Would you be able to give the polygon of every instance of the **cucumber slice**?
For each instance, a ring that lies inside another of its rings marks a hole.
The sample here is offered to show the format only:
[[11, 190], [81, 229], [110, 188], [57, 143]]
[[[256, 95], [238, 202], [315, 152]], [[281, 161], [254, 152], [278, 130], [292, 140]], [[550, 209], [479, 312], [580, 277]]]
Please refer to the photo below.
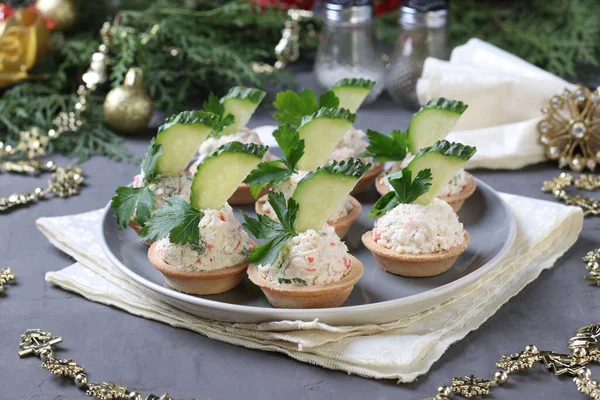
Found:
[[460, 117], [469, 106], [461, 101], [451, 100], [443, 98], [434, 98], [418, 110], [414, 115], [408, 127], [408, 143], [409, 151], [413, 154], [417, 154], [420, 149], [431, 146], [436, 142], [445, 138], [452, 129]]
[[222, 134], [226, 135], [236, 133], [246, 126], [246, 125], [266, 94], [264, 91], [252, 88], [234, 87], [221, 99], [221, 104], [223, 105], [225, 110], [223, 116], [224, 117], [230, 114], [234, 116], [235, 120], [234, 123], [224, 128]]
[[156, 144], [162, 146], [162, 154], [159, 158], [156, 165], [156, 174], [175, 174], [184, 170], [192, 159], [200, 145], [209, 135], [213, 127], [217, 124], [219, 117], [212, 113], [201, 111], [184, 111], [167, 119], [165, 123], [159, 127], [156, 140]]
[[323, 165], [331, 153], [342, 138], [345, 133], [353, 124], [356, 119], [356, 115], [344, 109], [322, 108], [310, 116], [304, 117], [298, 131], [300, 139], [304, 140], [305, 146], [304, 154], [297, 164], [298, 169], [308, 171], [313, 170]]
[[301, 232], [311, 229], [319, 231], [329, 218], [343, 203], [362, 175], [370, 168], [371, 164], [362, 162], [358, 159], [350, 158], [339, 162], [333, 161], [324, 166], [319, 168], [305, 176], [297, 185], [293, 197], [300, 206], [296, 220], [296, 229]]
[[415, 203], [426, 205], [430, 203], [443, 189], [454, 176], [475, 153], [477, 148], [459, 143], [452, 143], [445, 140], [440, 140], [430, 147], [423, 148], [409, 164], [407, 168], [412, 172], [412, 176], [417, 176], [418, 172], [428, 168], [431, 170], [432, 178], [431, 185], [428, 191], [415, 200]]
[[338, 98], [340, 102], [339, 107], [347, 109], [353, 113], [355, 113], [368, 95], [375, 84], [375, 82], [370, 80], [359, 78], [346, 78], [335, 83], [331, 89]]
[[194, 177], [191, 188], [190, 204], [198, 209], [220, 209], [227, 201], [246, 177], [259, 163], [267, 150], [267, 146], [250, 143], [245, 144], [233, 141], [219, 147], [212, 151], [199, 165]]

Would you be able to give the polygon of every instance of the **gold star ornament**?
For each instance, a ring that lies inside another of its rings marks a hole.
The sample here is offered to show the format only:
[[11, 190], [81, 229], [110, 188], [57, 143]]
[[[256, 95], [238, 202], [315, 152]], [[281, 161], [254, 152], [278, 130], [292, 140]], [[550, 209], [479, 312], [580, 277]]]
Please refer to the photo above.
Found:
[[568, 166], [573, 171], [579, 172], [587, 168], [593, 172], [600, 161], [600, 89], [592, 91], [585, 87], [581, 86], [573, 91], [565, 89], [561, 95], [553, 96], [549, 101], [549, 106], [542, 109], [543, 118], [538, 124], [539, 142], [546, 147], [546, 154], [548, 158], [558, 161], [560, 169]]

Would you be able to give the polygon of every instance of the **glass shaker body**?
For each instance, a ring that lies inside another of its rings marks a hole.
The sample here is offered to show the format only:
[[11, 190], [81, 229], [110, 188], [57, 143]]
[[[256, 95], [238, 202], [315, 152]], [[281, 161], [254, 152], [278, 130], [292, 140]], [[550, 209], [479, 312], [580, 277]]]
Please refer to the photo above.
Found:
[[417, 108], [419, 104], [416, 93], [416, 84], [422, 73], [426, 57], [432, 57], [444, 60], [448, 60], [450, 56], [450, 51], [448, 40], [447, 26], [444, 22], [443, 26], [429, 27], [426, 23], [420, 24], [409, 24], [405, 25], [401, 24], [401, 30], [397, 38], [386, 76], [385, 83], [389, 95], [397, 102], [411, 108]]
[[384, 87], [385, 71], [385, 66], [379, 44], [376, 38], [372, 19], [359, 23], [353, 23], [326, 21], [315, 60], [314, 71], [317, 82], [323, 89], [328, 89], [341, 79], [346, 78], [364, 78], [377, 82], [364, 103], [373, 102], [381, 93]]

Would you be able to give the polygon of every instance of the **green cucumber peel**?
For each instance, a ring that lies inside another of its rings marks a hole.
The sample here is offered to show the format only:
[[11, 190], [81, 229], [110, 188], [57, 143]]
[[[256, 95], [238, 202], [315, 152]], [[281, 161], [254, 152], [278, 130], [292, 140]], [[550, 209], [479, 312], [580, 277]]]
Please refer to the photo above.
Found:
[[227, 94], [221, 98], [220, 102], [223, 103], [227, 100], [232, 98], [240, 100], [248, 100], [256, 104], [261, 103], [265, 96], [266, 96], [266, 92], [255, 88], [249, 88], [238, 86], [231, 88]]
[[467, 161], [475, 154], [477, 150], [475, 146], [471, 146], [456, 142], [450, 142], [446, 140], [440, 140], [432, 146], [421, 149], [414, 158], [424, 155], [428, 153], [436, 153], [440, 154], [444, 156], [450, 156], [458, 158]]
[[430, 109], [435, 109], [449, 111], [461, 115], [465, 112], [468, 107], [468, 105], [461, 101], [457, 100], [448, 99], [442, 97], [438, 98], [434, 98], [430, 100], [418, 110], [415, 116], [425, 110]]
[[312, 121], [316, 119], [322, 118], [337, 119], [343, 119], [348, 121], [353, 124], [357, 118], [356, 114], [353, 113], [348, 110], [344, 109], [326, 108], [320, 108], [318, 111], [308, 116], [303, 117], [299, 129], [300, 129], [305, 125]]
[[202, 124], [213, 129], [219, 121], [219, 116], [211, 112], [203, 111], [191, 110], [187, 110], [189, 111], [184, 111], [170, 117], [158, 128], [158, 132], [164, 131], [170, 128], [175, 125], [180, 124], [187, 125]]
[[344, 78], [334, 84], [332, 88], [344, 87], [361, 88], [371, 90], [375, 84], [374, 81], [362, 78]]
[[302, 180], [309, 180], [317, 174], [324, 172], [334, 175], [348, 176], [360, 179], [365, 174], [372, 164], [363, 162], [359, 159], [349, 158], [350, 159], [339, 161], [334, 160], [322, 167], [319, 167], [305, 176]]
[[207, 160], [218, 156], [224, 153], [241, 153], [256, 156], [261, 160], [268, 149], [268, 146], [251, 143], [244, 143], [233, 141], [234, 142], [229, 142], [215, 149], [204, 158], [203, 163]]

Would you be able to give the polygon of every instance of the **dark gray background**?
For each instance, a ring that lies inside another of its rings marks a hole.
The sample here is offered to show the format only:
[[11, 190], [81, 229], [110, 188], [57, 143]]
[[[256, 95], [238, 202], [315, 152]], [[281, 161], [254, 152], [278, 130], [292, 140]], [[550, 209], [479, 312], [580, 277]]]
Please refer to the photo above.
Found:
[[[145, 394], [168, 392], [175, 397], [198, 397], [204, 399], [267, 399], [284, 397], [288, 399], [415, 399], [435, 395], [438, 385], [450, 383], [453, 376], [473, 374], [489, 378], [493, 376], [495, 363], [502, 354], [518, 351], [531, 342], [543, 349], [566, 351], [566, 343], [579, 326], [597, 322], [600, 290], [582, 279], [586, 273], [581, 257], [598, 244], [600, 221], [592, 218], [585, 221], [583, 231], [576, 245], [550, 270], [545, 272], [478, 329], [451, 347], [426, 375], [414, 383], [399, 385], [392, 381], [371, 380], [298, 362], [280, 354], [250, 350], [214, 341], [194, 333], [130, 315], [115, 308], [91, 302], [46, 283], [43, 274], [67, 267], [73, 260], [50, 245], [34, 224], [37, 218], [80, 213], [104, 207], [117, 186], [129, 183], [139, 167], [96, 157], [84, 163], [87, 185], [78, 196], [67, 200], [53, 199], [0, 216], [0, 267], [11, 266], [17, 276], [18, 284], [6, 286], [5, 294], [0, 296], [0, 400], [43, 399], [84, 399], [85, 395], [70, 382], [51, 375], [40, 367], [40, 360], [33, 358], [19, 359], [17, 355], [19, 335], [28, 328], [40, 328], [65, 337], [59, 356], [74, 359], [84, 365], [91, 381], [115, 380]], [[495, 391], [494, 399], [583, 399], [569, 377], [557, 378], [538, 367], [532, 373], [511, 376], [509, 384]], [[516, 172], [477, 170], [474, 174], [498, 190], [552, 201], [551, 196], [540, 191], [541, 183], [560, 172], [554, 164], [546, 163]], [[361, 108], [356, 126], [360, 128], [374, 128], [383, 132], [406, 128], [412, 112], [401, 109], [384, 96], [374, 104]], [[33, 189], [36, 185], [45, 186], [47, 175], [36, 178], [2, 174], [0, 178], [0, 196]], [[136, 155], [142, 157], [149, 137], [128, 138], [126, 144]], [[273, 123], [269, 111], [261, 111], [252, 119], [250, 127]], [[60, 165], [68, 164], [67, 160], [55, 156]]]

